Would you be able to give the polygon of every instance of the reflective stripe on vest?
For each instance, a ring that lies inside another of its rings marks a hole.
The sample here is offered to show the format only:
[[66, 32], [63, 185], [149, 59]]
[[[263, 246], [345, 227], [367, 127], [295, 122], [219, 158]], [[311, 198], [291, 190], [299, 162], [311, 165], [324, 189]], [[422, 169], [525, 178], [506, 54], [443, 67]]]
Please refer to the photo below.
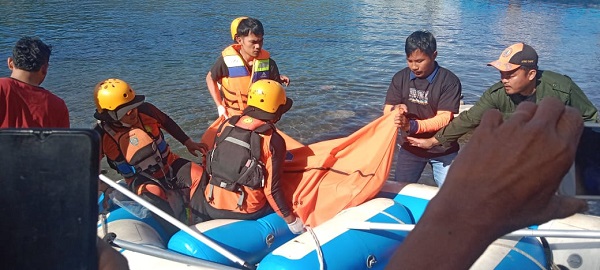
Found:
[[225, 64], [227, 65], [229, 73], [229, 78], [242, 77], [249, 76], [249, 73], [245, 65], [243, 60], [240, 56], [236, 54], [237, 55], [229, 55], [223, 56]]
[[256, 60], [255, 60], [253, 65], [252, 82], [255, 82], [261, 79], [268, 79], [269, 77], [269, 67], [270, 67], [269, 63], [269, 59], [265, 59], [261, 60], [262, 59], [258, 59]]

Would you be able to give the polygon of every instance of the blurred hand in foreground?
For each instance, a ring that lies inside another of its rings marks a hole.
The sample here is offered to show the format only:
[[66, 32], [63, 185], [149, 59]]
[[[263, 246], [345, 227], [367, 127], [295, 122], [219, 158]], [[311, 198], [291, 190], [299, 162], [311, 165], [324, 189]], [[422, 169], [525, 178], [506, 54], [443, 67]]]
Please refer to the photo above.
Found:
[[114, 249], [107, 243], [98, 237], [97, 242], [98, 264], [98, 270], [129, 270], [128, 263], [127, 259], [120, 253]]
[[468, 269], [493, 241], [505, 234], [531, 225], [543, 223], [553, 219], [563, 218], [585, 210], [587, 205], [585, 201], [556, 195], [556, 191], [563, 177], [573, 163], [578, 142], [583, 129], [581, 114], [574, 108], [566, 106], [558, 99], [547, 97], [537, 105], [530, 102], [522, 102], [510, 118], [503, 122], [501, 112], [491, 109], [483, 117], [480, 125], [474, 132], [469, 142], [461, 151], [452, 164], [444, 185], [430, 202], [422, 218], [390, 260], [388, 270], [400, 265], [404, 269]]

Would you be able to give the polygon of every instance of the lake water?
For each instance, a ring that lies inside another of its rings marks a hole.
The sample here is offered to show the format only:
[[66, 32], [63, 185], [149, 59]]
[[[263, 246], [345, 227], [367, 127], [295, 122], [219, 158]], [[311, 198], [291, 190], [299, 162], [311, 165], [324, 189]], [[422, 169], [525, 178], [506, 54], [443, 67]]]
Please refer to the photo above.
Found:
[[[54, 47], [49, 75], [43, 85], [65, 99], [70, 110], [72, 127], [91, 127], [94, 122], [93, 86], [107, 77], [119, 77], [130, 83], [134, 89], [171, 116], [191, 136], [197, 140], [218, 114], [203, 79], [223, 48], [230, 44], [229, 24], [233, 18], [244, 15], [259, 18], [265, 26], [265, 47], [277, 62], [281, 72], [292, 79], [286, 93], [294, 100], [294, 108], [285, 115], [279, 127], [304, 144], [347, 135], [379, 116], [387, 88], [394, 73], [405, 67], [404, 40], [415, 30], [429, 30], [436, 36], [438, 43], [438, 62], [458, 75], [462, 82], [465, 103], [474, 103], [484, 90], [499, 79], [498, 72], [485, 64], [496, 59], [506, 46], [521, 41], [531, 45], [538, 51], [540, 68], [567, 74], [580, 86], [596, 106], [600, 106], [600, 4], [596, 1], [532, 0], [526, 1], [440, 0], [430, 1], [340, 0], [268, 1], [0, 1], [0, 8], [5, 15], [0, 18], [0, 58], [7, 59], [17, 38], [26, 35], [38, 36]], [[184, 147], [170, 140], [175, 152], [187, 157]], [[1, 68], [0, 76], [9, 76], [9, 69]]]

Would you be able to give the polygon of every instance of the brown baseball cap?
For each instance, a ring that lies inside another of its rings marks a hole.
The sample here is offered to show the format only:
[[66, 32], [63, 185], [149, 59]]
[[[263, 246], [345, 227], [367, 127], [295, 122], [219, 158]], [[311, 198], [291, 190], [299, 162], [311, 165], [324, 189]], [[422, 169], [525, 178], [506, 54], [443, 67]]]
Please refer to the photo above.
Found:
[[530, 46], [526, 44], [522, 43], [516, 43], [505, 49], [501, 54], [498, 60], [488, 63], [488, 66], [492, 66], [496, 68], [501, 71], [511, 71], [523, 66], [531, 68], [537, 69], [538, 60], [538, 56], [535, 50]]

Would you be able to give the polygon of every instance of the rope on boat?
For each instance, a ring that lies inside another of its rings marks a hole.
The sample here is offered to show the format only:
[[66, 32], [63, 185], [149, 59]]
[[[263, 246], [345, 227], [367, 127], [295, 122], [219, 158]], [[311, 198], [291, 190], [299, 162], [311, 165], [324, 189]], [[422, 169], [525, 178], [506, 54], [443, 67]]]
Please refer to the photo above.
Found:
[[306, 230], [311, 234], [316, 245], [317, 256], [319, 261], [320, 269], [320, 270], [324, 270], [324, 261], [320, 243], [316, 235], [313, 230], [310, 226], [305, 226]]

